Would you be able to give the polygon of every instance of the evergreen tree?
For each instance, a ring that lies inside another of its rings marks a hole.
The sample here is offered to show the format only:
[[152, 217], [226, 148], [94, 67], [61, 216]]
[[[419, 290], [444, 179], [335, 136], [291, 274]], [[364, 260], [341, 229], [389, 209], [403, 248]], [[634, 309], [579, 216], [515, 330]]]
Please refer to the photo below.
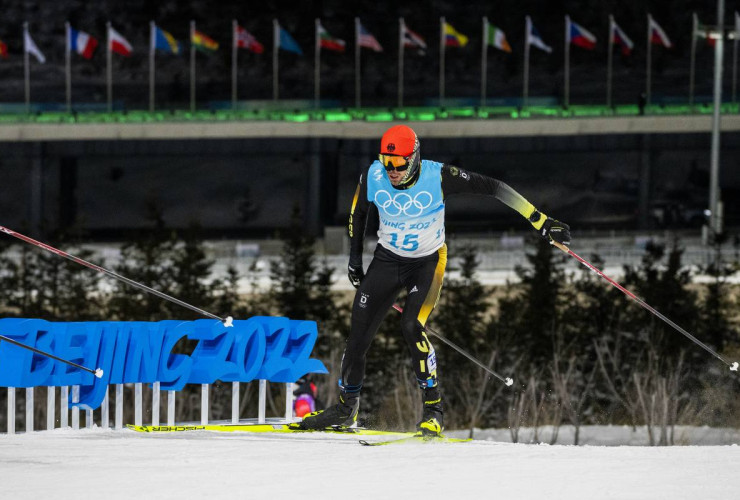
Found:
[[[132, 280], [157, 290], [170, 294], [174, 283], [172, 265], [175, 239], [166, 229], [161, 214], [156, 210], [151, 210], [149, 217], [153, 228], [143, 236], [122, 246], [120, 263], [114, 268], [115, 272]], [[112, 296], [108, 304], [112, 315], [115, 319], [125, 321], [156, 321], [169, 319], [169, 303], [161, 298], [116, 280], [113, 287]]]
[[325, 261], [318, 264], [315, 249], [316, 240], [305, 231], [299, 209], [295, 207], [292, 215], [290, 227], [283, 235], [283, 247], [280, 258], [271, 263], [270, 277], [273, 285], [268, 297], [274, 305], [276, 314], [294, 319], [303, 319], [317, 321], [319, 334], [316, 351], [320, 356], [328, 353], [340, 338], [344, 338], [347, 327], [347, 308], [338, 305], [339, 300], [336, 294], [330, 290], [334, 270]]

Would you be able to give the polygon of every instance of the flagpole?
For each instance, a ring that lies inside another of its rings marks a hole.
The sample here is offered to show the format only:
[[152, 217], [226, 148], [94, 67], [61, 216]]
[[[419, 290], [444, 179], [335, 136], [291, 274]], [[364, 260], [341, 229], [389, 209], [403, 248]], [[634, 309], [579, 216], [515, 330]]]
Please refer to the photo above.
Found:
[[65, 77], [66, 105], [67, 114], [71, 112], [71, 63], [70, 24], [67, 20], [65, 23], [65, 36], [66, 40], [65, 45]]
[[405, 27], [404, 18], [400, 16], [399, 21], [399, 51], [398, 74], [398, 106], [400, 109], [403, 105], [404, 61], [404, 31]]
[[613, 15], [609, 14], [609, 19], [608, 51], [607, 62], [607, 87], [606, 103], [608, 108], [611, 108], [612, 104], [612, 81], [613, 75], [612, 71], [613, 57], [613, 51], [614, 23], [615, 25]]
[[315, 18], [315, 38], [314, 79], [314, 107], [319, 109], [320, 89], [320, 18]]
[[195, 45], [193, 42], [195, 35], [195, 21], [191, 19], [190, 24], [190, 108], [191, 112], [195, 112], [196, 92], [196, 72], [195, 61], [196, 63]]
[[525, 36], [524, 59], [523, 93], [522, 108], [526, 108], [528, 103], [529, 83], [529, 62], [530, 42], [531, 20], [529, 16], [525, 16]]
[[690, 66], [689, 98], [689, 106], [693, 106], [694, 102], [695, 84], [695, 66], [696, 54], [698, 21], [698, 17], [695, 11], [692, 17], [692, 34], [691, 43]]
[[106, 72], [107, 102], [107, 106], [108, 112], [112, 112], [112, 62], [111, 39], [110, 31], [111, 29], [111, 23], [107, 21], [106, 26]]
[[149, 91], [149, 111], [154, 113], [155, 105], [155, 45], [156, 41], [155, 36], [155, 22], [150, 20], [150, 47], [149, 64], [150, 68], [149, 83], [150, 88]]
[[444, 96], [445, 86], [445, 32], [444, 34], [445, 17], [441, 15], [440, 20], [440, 51], [439, 74], [439, 106], [443, 107]]
[[278, 61], [279, 39], [279, 32], [280, 28], [277, 19], [273, 19], [273, 87], [273, 100], [277, 102], [279, 93], [278, 86]]
[[565, 17], [565, 45], [564, 49], [565, 55], [564, 87], [564, 108], [568, 108], [569, 104], [569, 90], [570, 80], [569, 76], [570, 68], [570, 19], [567, 14]]
[[487, 74], [487, 51], [489, 32], [487, 16], [482, 18], [482, 29], [483, 33], [482, 40], [481, 73], [481, 107], [486, 107]]
[[237, 42], [237, 22], [234, 18], [232, 21], [232, 80], [232, 90], [231, 94], [232, 100], [232, 111], [236, 111], [237, 101], [237, 49], [238, 51]]
[[652, 29], [651, 20], [652, 18], [649, 12], [647, 15], [648, 22], [647, 41], [646, 75], [646, 105], [650, 105], [651, 101], [651, 53], [652, 49], [651, 38], [651, 33]]
[[360, 21], [359, 17], [355, 17], [355, 108], [361, 108], [361, 82], [360, 78], [361, 72], [361, 53], [359, 43], [359, 39]]
[[738, 41], [739, 43], [738, 37], [740, 37], [740, 16], [736, 10], [735, 15], [735, 32], [733, 42], [733, 53], [732, 76], [731, 95], [731, 99], [732, 103], [736, 103], [736, 95], [737, 73]]
[[30, 72], [29, 57], [28, 46], [27, 41], [29, 36], [28, 33], [28, 22], [23, 22], [23, 29], [24, 37], [23, 35], [24, 55], [24, 80], [25, 102], [26, 113], [29, 114], [30, 112]]

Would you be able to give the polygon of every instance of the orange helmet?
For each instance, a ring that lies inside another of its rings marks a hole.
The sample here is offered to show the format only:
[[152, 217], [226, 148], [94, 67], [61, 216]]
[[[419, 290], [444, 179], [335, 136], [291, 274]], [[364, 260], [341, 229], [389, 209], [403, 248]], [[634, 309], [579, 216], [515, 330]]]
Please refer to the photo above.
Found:
[[395, 167], [400, 171], [402, 166], [406, 166], [406, 173], [400, 183], [403, 184], [414, 178], [418, 170], [420, 161], [419, 148], [419, 142], [416, 133], [409, 127], [405, 125], [395, 125], [387, 130], [382, 136], [379, 159], [387, 169], [391, 169]]

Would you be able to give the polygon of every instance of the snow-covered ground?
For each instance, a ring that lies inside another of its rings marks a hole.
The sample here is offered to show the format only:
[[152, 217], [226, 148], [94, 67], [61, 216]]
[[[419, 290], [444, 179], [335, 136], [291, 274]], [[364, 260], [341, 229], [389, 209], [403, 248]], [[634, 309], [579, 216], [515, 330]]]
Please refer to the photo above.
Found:
[[[359, 446], [356, 436], [304, 434], [300, 435], [259, 435], [201, 432], [153, 435], [93, 428], [77, 431], [64, 429], [0, 437], [0, 499], [76, 498], [127, 499], [171, 498], [308, 499], [482, 498], [511, 499], [740, 499], [740, 445], [674, 447], [534, 445], [482, 440], [451, 444], [420, 444], [374, 447]], [[624, 428], [583, 428], [587, 442], [597, 443], [600, 435], [613, 438], [625, 432]], [[699, 442], [713, 432], [687, 429], [684, 435]], [[508, 431], [478, 431], [478, 436], [500, 437], [509, 441]], [[727, 443], [740, 443], [739, 433], [725, 430], [722, 439]], [[711, 443], [717, 436], [706, 438]]]

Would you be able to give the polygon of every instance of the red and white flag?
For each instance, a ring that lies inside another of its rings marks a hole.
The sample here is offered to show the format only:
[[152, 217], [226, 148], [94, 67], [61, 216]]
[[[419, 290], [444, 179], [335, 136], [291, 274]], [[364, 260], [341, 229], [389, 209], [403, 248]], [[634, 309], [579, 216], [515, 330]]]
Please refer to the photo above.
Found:
[[404, 47], [408, 47], [412, 48], [414, 47], [419, 49], [419, 52], [423, 54], [427, 46], [423, 38], [418, 34], [408, 28], [404, 21], [403, 26], [403, 41]]
[[236, 30], [234, 35], [235, 43], [237, 48], [244, 48], [258, 54], [264, 53], [264, 47], [254, 36], [245, 29], [237, 25], [235, 29]]
[[109, 51], [122, 55], [127, 57], [130, 56], [133, 50], [131, 44], [119, 33], [111, 27], [109, 27]]
[[612, 22], [612, 28], [611, 37], [613, 43], [621, 47], [622, 54], [626, 56], [630, 54], [635, 44], [631, 40], [618, 25], [616, 22]]
[[649, 42], [655, 44], [662, 45], [666, 48], [672, 48], [672, 44], [665, 32], [651, 16], [649, 16]]

